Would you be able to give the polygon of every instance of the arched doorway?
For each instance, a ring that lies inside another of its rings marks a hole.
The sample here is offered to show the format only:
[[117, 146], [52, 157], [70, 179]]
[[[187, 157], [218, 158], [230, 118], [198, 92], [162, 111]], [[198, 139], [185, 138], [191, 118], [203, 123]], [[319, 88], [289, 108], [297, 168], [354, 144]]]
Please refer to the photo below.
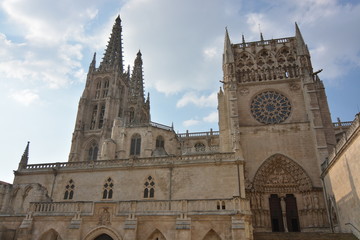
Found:
[[93, 240], [113, 240], [113, 238], [106, 234], [102, 234], [100, 235]]
[[38, 238], [41, 240], [62, 240], [62, 239], [58, 233], [53, 229], [51, 229], [49, 230], [40, 236], [42, 237]]
[[251, 207], [253, 214], [253, 223], [256, 228], [267, 231], [271, 229], [274, 232], [282, 232], [287, 231], [292, 232], [296, 232], [300, 231], [300, 222], [296, 197], [303, 197], [303, 195], [312, 191], [313, 189], [311, 180], [305, 171], [298, 163], [283, 155], [279, 154], [275, 154], [266, 160], [259, 168], [255, 175], [253, 183], [253, 188], [249, 194], [251, 202]]
[[203, 239], [204, 240], [221, 240], [220, 236], [213, 230], [211, 229], [205, 236]]
[[157, 229], [150, 235], [151, 236], [147, 239], [150, 240], [166, 240], [165, 236]]

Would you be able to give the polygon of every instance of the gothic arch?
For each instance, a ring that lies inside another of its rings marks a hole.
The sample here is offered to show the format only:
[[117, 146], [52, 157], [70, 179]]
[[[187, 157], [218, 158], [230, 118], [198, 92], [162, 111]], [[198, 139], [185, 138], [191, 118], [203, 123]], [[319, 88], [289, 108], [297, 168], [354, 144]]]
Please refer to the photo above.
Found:
[[211, 230], [210, 229], [204, 237], [203, 240], [221, 240], [220, 236], [212, 229]]
[[113, 229], [108, 227], [102, 226], [101, 226], [94, 229], [87, 233], [84, 239], [82, 240], [93, 240], [97, 238], [97, 237], [103, 235], [101, 234], [105, 234], [112, 238], [114, 240], [122, 240], [122, 237]]
[[[83, 153], [83, 160], [85, 161], [92, 160], [96, 160], [99, 155], [100, 157], [100, 149], [98, 140], [94, 137], [91, 137], [87, 139], [83, 145], [84, 152]], [[90, 152], [91, 150], [91, 154]]]
[[312, 188], [312, 183], [310, 178], [303, 168], [299, 164], [287, 157], [281, 154], [274, 154], [262, 163], [255, 175], [253, 183], [254, 190], [260, 192], [299, 192], [310, 191]]
[[59, 234], [58, 232], [53, 229], [51, 229], [42, 234], [40, 238], [38, 239], [41, 240], [62, 240], [62, 239]]
[[147, 239], [148, 240], [166, 240], [165, 236], [161, 233], [159, 229], [155, 229], [152, 233]]

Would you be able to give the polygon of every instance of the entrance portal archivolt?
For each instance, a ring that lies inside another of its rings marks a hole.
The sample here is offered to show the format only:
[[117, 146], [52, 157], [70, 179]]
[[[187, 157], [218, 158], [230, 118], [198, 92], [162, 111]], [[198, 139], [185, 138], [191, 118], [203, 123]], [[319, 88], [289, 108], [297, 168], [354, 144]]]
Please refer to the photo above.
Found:
[[312, 183], [310, 178], [302, 167], [294, 161], [287, 157], [281, 154], [275, 154], [266, 160], [259, 168], [255, 175], [253, 183], [254, 190], [257, 192], [281, 192], [286, 193], [312, 191]]
[[166, 240], [165, 236], [157, 229], [150, 235], [151, 236], [147, 239], [150, 240]]
[[84, 239], [85, 240], [122, 240], [121, 236], [114, 230], [108, 227], [102, 226], [92, 230], [88, 233]]

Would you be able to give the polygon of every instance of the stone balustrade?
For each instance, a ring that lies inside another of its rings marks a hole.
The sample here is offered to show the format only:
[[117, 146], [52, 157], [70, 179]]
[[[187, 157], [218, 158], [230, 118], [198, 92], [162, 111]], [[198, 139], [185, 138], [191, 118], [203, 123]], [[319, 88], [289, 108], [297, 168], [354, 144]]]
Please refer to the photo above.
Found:
[[160, 157], [142, 158], [138, 158], [107, 160], [85, 161], [79, 162], [62, 162], [54, 163], [32, 164], [27, 165], [25, 169], [19, 169], [20, 172], [28, 170], [34, 171], [39, 170], [39, 171], [57, 169], [88, 169], [92, 168], [94, 169], [114, 167], [122, 168], [133, 167], [155, 166], [174, 165], [179, 165], [189, 163], [204, 163], [226, 161], [235, 161], [234, 153], [221, 153], [217, 152], [219, 147], [215, 146], [205, 149], [204, 154], [199, 154], [199, 152], [194, 149], [190, 149], [186, 155], [176, 156]]
[[30, 211], [37, 215], [47, 215], [51, 214], [56, 215], [72, 215], [77, 212], [81, 212], [83, 215], [90, 214], [93, 212], [93, 202], [34, 202], [30, 203]]
[[[243, 213], [250, 214], [250, 206], [248, 200], [235, 197], [231, 199], [214, 199], [208, 200], [204, 199], [192, 200], [150, 200], [130, 201], [108, 202], [106, 204], [116, 204], [116, 215], [121, 216], [126, 216], [130, 214], [141, 215], [155, 215], [159, 214], [168, 215], [177, 215], [181, 213], [186, 213], [191, 215], [204, 214], [220, 214], [225, 212], [229, 215], [229, 212], [238, 213]], [[93, 215], [94, 211], [94, 205], [97, 203], [91, 202], [32, 202], [30, 205], [30, 211], [34, 216], [52, 215], [56, 216], [69, 215], [73, 215], [78, 212], [82, 215]]]

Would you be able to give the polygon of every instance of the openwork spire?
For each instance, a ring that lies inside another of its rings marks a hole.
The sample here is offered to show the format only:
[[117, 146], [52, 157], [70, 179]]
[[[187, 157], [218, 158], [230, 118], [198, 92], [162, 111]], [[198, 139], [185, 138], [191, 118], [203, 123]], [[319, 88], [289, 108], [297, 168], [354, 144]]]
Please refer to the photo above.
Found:
[[131, 90], [132, 98], [139, 100], [140, 98], [143, 103], [145, 100], [144, 95], [143, 71], [142, 64], [143, 66], [142, 55], [139, 49], [137, 56], [134, 62], [133, 73], [132, 71], [131, 82]]
[[29, 150], [29, 146], [30, 142], [28, 140], [27, 145], [20, 161], [18, 168], [19, 170], [21, 169], [25, 169], [28, 163]]
[[122, 45], [122, 32], [121, 21], [120, 16], [118, 16], [113, 27], [111, 35], [101, 63], [100, 64], [99, 68], [102, 69], [115, 69], [119, 70], [123, 73], [123, 66]]

